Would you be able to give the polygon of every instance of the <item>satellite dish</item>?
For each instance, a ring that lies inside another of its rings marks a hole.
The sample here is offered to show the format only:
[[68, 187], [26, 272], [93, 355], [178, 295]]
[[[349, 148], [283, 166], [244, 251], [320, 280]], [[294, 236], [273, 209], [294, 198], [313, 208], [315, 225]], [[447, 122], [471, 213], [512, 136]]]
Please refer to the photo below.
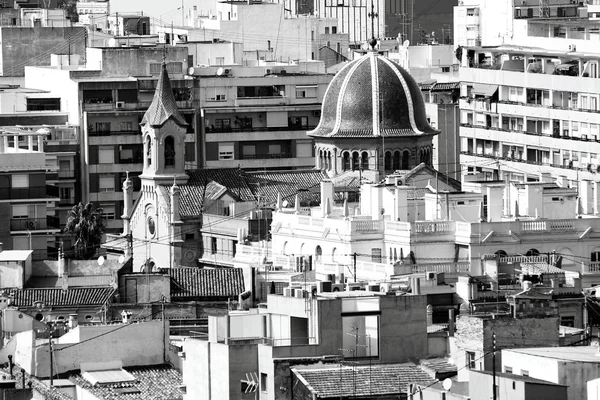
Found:
[[217, 70], [216, 74], [218, 75], [216, 76], [222, 76], [224, 73], [224, 69], [221, 67], [220, 66]]
[[123, 264], [125, 260], [125, 259], [124, 255], [122, 255], [118, 258], [118, 262], [121, 264]]
[[286, 208], [290, 205], [289, 204], [288, 200], [284, 200], [282, 204], [283, 207]]
[[431, 36], [435, 36], [435, 32], [433, 31], [432, 30]]
[[97, 261], [100, 266], [102, 266], [104, 264], [105, 260], [104, 256], [100, 256]]
[[194, 75], [194, 71], [195, 71], [194, 67], [189, 67], [188, 70], [188, 75]]
[[449, 391], [452, 386], [453, 383], [451, 379], [450, 378], [446, 378], [443, 382], [442, 384], [443, 388], [447, 391]]
[[406, 48], [408, 48], [410, 44], [410, 41], [409, 40], [405, 40], [403, 43], [403, 47]]
[[383, 215], [385, 214], [385, 208], [382, 207], [380, 210], [380, 214]]

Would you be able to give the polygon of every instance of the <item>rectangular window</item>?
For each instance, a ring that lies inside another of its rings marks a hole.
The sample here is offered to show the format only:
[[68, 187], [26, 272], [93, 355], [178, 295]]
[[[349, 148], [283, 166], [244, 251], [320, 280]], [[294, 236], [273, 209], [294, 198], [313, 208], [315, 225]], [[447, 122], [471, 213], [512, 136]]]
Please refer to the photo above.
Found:
[[511, 373], [513, 372], [512, 367], [506, 366], [505, 367], [505, 373]]
[[243, 145], [242, 150], [243, 157], [254, 157], [256, 154], [256, 149], [255, 145]]
[[223, 57], [216, 57], [216, 65], [217, 65], [221, 66], [225, 64], [225, 58]]
[[[170, 74], [181, 74], [183, 69], [182, 64], [182, 62], [168, 62], [166, 66], [167, 68], [167, 72]], [[162, 67], [162, 63], [150, 63], [150, 74], [153, 75], [159, 75]]]
[[232, 143], [219, 143], [219, 160], [233, 160], [234, 158], [234, 144]]
[[15, 219], [24, 219], [28, 218], [28, 206], [26, 205], [13, 205], [12, 208], [12, 218]]
[[267, 374], [265, 373], [261, 373], [260, 380], [260, 388], [261, 392], [267, 392]]
[[29, 186], [29, 175], [12, 175], [11, 178], [12, 188], [28, 188]]
[[281, 154], [281, 145], [279, 144], [269, 144], [269, 154]]
[[211, 254], [216, 254], [218, 250], [217, 243], [217, 238], [215, 237], [211, 237]]
[[110, 133], [111, 127], [111, 123], [109, 122], [97, 122], [96, 125], [96, 132], [99, 133]]
[[108, 220], [114, 220], [115, 218], [115, 205], [110, 205], [106, 204], [108, 205], [101, 205], [102, 211], [102, 217]]
[[296, 157], [312, 157], [312, 152], [313, 146], [311, 142], [308, 142], [304, 143], [297, 143], [296, 146]]
[[104, 176], [101, 175], [99, 178], [99, 191], [102, 192], [114, 192], [115, 190], [115, 181], [113, 176], [112, 175], [108, 175]]
[[565, 316], [560, 318], [560, 325], [563, 326], [570, 327], [574, 327], [575, 323], [575, 317], [573, 316]]
[[521, 375], [524, 376], [528, 377], [529, 376], [529, 372], [530, 371], [526, 370], [521, 369]]
[[59, 190], [59, 196], [60, 200], [72, 200], [72, 188], [70, 187], [60, 187]]
[[98, 159], [100, 164], [114, 164], [114, 149], [111, 145], [110, 147], [100, 147], [98, 151]]
[[26, 107], [27, 111], [60, 111], [60, 98], [27, 98], [26, 101]]
[[119, 123], [120, 127], [120, 131], [132, 131], [133, 129], [133, 125], [131, 121], [124, 121], [126, 122], [121, 122]]
[[317, 92], [318, 86], [316, 85], [296, 85], [295, 91], [296, 93], [296, 98], [317, 98]]
[[229, 119], [215, 119], [215, 128], [220, 131], [229, 131], [231, 128], [231, 120]]
[[332, 26], [331, 29], [331, 33], [333, 34], [337, 34], [337, 28], [336, 26]]
[[466, 365], [467, 365], [469, 369], [475, 369], [475, 353], [473, 352], [467, 351], [466, 354]]
[[294, 129], [307, 129], [308, 127], [308, 117], [306, 116], [293, 116], [288, 118], [288, 127]]
[[588, 109], [588, 97], [583, 95], [581, 95], [580, 104], [582, 109]]
[[382, 252], [381, 248], [372, 248], [371, 253], [372, 262], [379, 263], [383, 262], [382, 261]]
[[329, 27], [325, 27], [325, 34], [329, 34]]

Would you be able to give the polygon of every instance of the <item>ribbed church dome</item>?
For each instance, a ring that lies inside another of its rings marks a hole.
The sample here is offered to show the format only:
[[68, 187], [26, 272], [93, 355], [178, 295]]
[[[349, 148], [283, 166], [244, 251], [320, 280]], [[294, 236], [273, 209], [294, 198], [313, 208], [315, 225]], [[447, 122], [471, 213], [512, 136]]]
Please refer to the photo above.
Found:
[[428, 124], [424, 104], [419, 86], [406, 70], [393, 61], [372, 51], [366, 55], [349, 63], [333, 79], [329, 85], [322, 104], [322, 113], [320, 122], [315, 130], [308, 132], [308, 135], [318, 137], [364, 137], [398, 137], [432, 135], [440, 133]]

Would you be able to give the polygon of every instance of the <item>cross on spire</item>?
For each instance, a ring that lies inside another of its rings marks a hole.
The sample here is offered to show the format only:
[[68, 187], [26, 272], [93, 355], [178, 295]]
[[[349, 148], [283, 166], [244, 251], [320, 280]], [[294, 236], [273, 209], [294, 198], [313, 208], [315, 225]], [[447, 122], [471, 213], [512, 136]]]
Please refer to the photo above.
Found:
[[375, 12], [374, 1], [375, 0], [371, 0], [371, 11], [372, 12], [368, 13], [368, 16], [371, 20], [372, 38], [369, 42], [369, 43], [374, 51], [376, 46], [377, 42], [375, 38], [375, 18], [378, 18], [378, 13]]

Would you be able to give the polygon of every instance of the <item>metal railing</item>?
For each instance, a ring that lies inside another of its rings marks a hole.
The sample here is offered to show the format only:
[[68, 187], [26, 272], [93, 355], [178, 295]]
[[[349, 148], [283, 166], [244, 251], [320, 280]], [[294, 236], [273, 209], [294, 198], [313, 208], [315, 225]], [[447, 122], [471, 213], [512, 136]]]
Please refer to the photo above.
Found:
[[58, 178], [74, 178], [75, 176], [75, 170], [71, 169], [65, 169], [67, 170], [62, 169], [58, 171]]
[[44, 186], [33, 187], [23, 188], [0, 188], [0, 200], [5, 200], [10, 199], [14, 200], [23, 199], [44, 198], [49, 197], [59, 197], [59, 189], [55, 186], [46, 185]]
[[10, 230], [33, 230], [54, 229], [58, 229], [60, 225], [60, 218], [53, 216], [48, 216], [44, 218], [34, 218], [12, 219], [10, 221]]

